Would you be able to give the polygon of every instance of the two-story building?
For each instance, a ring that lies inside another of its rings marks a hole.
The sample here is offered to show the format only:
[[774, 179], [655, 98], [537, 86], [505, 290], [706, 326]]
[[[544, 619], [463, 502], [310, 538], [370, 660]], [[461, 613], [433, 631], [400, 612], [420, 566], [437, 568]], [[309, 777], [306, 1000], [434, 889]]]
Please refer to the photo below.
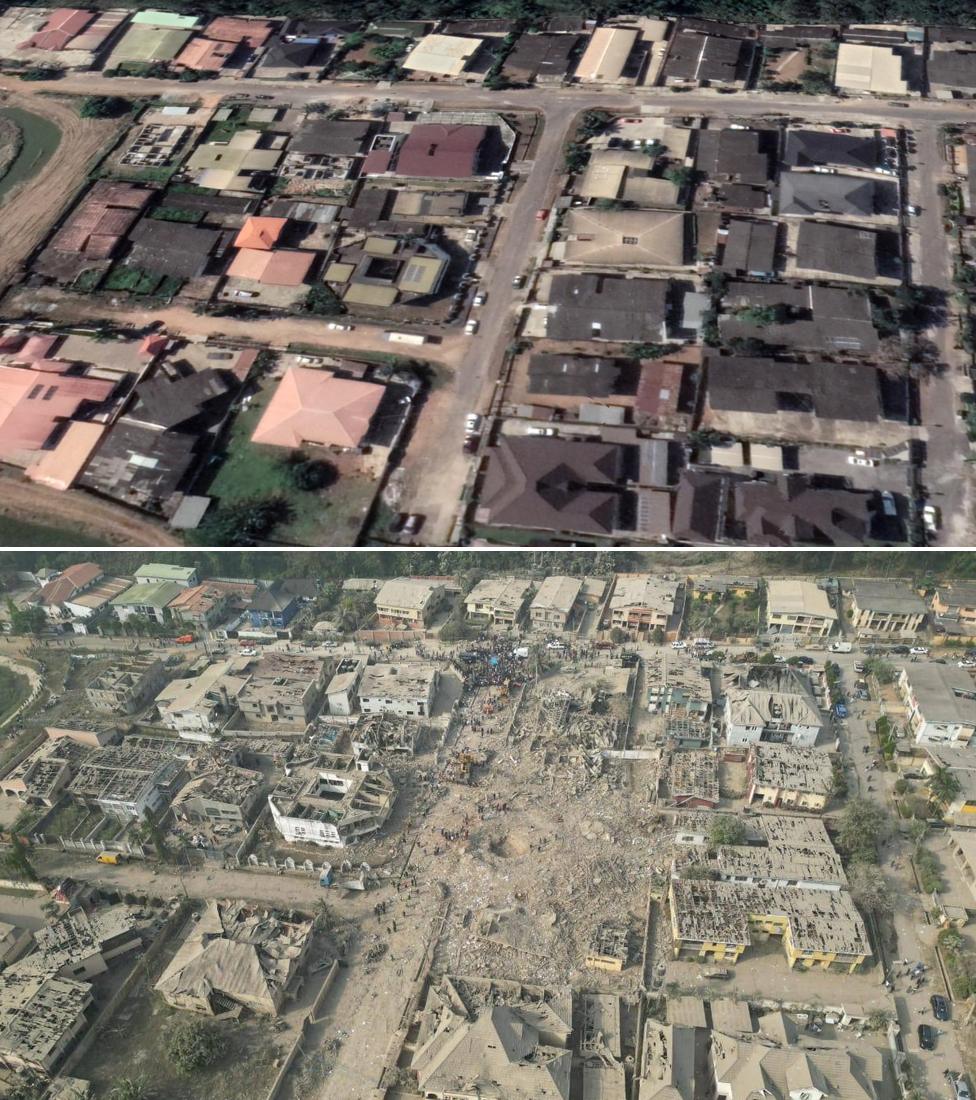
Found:
[[955, 742], [968, 743], [976, 730], [976, 685], [967, 670], [948, 665], [917, 662], [902, 668], [897, 681], [899, 692], [908, 712], [908, 726], [917, 743], [940, 742]]
[[620, 573], [615, 576], [609, 602], [610, 626], [639, 634], [645, 634], [658, 630], [667, 632], [679, 605], [679, 599], [684, 586], [678, 581], [646, 573]]
[[529, 619], [532, 629], [544, 631], [560, 631], [571, 627], [584, 607], [583, 596], [584, 583], [582, 578], [567, 576], [548, 576], [543, 580], [529, 606]]
[[780, 666], [756, 666], [742, 677], [738, 686], [731, 687], [726, 691], [723, 716], [726, 741], [729, 746], [755, 745], [761, 742], [782, 743], [794, 746], [811, 748], [815, 745], [823, 724], [818, 707], [806, 680], [791, 669]]
[[489, 577], [477, 583], [465, 599], [465, 609], [467, 617], [472, 620], [505, 626], [515, 626], [521, 619], [527, 602], [532, 590], [532, 582], [525, 578], [510, 576]]
[[851, 624], [858, 636], [882, 636], [904, 638], [912, 638], [924, 624], [927, 611], [925, 603], [908, 584], [898, 581], [856, 581], [853, 586], [850, 600], [851, 612]]
[[417, 577], [387, 579], [376, 594], [375, 606], [378, 623], [381, 627], [412, 629], [425, 629], [447, 601], [447, 585], [440, 579]]
[[774, 579], [767, 582], [766, 591], [766, 629], [773, 633], [825, 638], [831, 634], [838, 620], [838, 614], [831, 604], [825, 591], [811, 581]]
[[440, 676], [439, 670], [432, 665], [412, 664], [381, 664], [369, 665], [363, 670], [358, 689], [360, 709], [363, 714], [371, 715], [384, 714], [402, 717], [429, 717], [432, 713]]

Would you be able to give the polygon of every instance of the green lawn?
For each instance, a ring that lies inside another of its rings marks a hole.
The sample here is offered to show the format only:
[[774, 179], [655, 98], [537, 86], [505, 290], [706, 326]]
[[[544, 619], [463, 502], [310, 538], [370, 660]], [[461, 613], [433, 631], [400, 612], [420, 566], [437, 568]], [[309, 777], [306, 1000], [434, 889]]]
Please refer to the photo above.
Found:
[[0, 516], [0, 544], [9, 547], [76, 546], [109, 546], [108, 542], [96, 539], [82, 530], [68, 527], [57, 527], [24, 521], [8, 516]]
[[290, 502], [294, 518], [275, 532], [275, 538], [284, 542], [311, 546], [350, 545], [355, 542], [377, 487], [376, 483], [363, 477], [340, 477], [337, 483], [320, 493], [303, 492], [292, 485], [285, 463], [289, 452], [283, 449], [254, 445], [250, 438], [275, 387], [274, 382], [256, 395], [250, 407], [237, 415], [224, 446], [226, 457], [219, 465], [206, 492], [220, 501], [232, 502], [254, 497], [281, 496]]
[[4, 720], [30, 695], [30, 683], [27, 677], [13, 671], [4, 665], [0, 665], [0, 721]]

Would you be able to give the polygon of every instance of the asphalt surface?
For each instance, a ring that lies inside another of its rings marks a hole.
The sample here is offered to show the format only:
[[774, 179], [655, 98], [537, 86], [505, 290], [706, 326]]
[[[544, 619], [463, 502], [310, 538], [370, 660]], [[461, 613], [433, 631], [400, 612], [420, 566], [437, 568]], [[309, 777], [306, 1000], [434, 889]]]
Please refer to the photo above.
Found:
[[[613, 92], [581, 86], [492, 92], [483, 88], [399, 85], [385, 90], [371, 85], [309, 85], [298, 81], [274, 84], [274, 102], [297, 107], [320, 101], [348, 109], [392, 100], [419, 109], [466, 108], [540, 112], [545, 122], [532, 162], [519, 171], [517, 187], [501, 213], [503, 219], [492, 253], [478, 268], [487, 303], [472, 314], [479, 319], [479, 333], [466, 339], [445, 392], [437, 402], [438, 430], [430, 440], [409, 448], [402, 464], [405, 493], [400, 508], [425, 515], [427, 521], [415, 542], [444, 546], [455, 536], [474, 459], [461, 453], [464, 415], [490, 407], [504, 353], [515, 329], [520, 293], [511, 286], [514, 275], [523, 273], [542, 233], [536, 211], [549, 204], [561, 183], [561, 151], [579, 113], [589, 108], [681, 116], [704, 113], [721, 120], [781, 120], [791, 117], [818, 123], [845, 121], [911, 128], [925, 124], [917, 133], [919, 165], [910, 182], [911, 200], [922, 208], [915, 235], [922, 242], [915, 281], [948, 288], [948, 263], [937, 187], [946, 172], [938, 146], [937, 127], [947, 122], [969, 123], [976, 105], [963, 101], [889, 101], [744, 92], [729, 96], [711, 92], [676, 93], [656, 87]], [[952, 329], [931, 333], [950, 365], [946, 373], [923, 386], [924, 427], [918, 435], [928, 443], [927, 485], [946, 520], [938, 540], [947, 545], [967, 545], [976, 540], [972, 520], [972, 471], [962, 463], [970, 448], [955, 416], [959, 393], [969, 387], [955, 360]], [[231, 80], [215, 80], [185, 91], [176, 81], [103, 77], [95, 72], [56, 81], [31, 83], [0, 79], [0, 90], [13, 87], [21, 94], [53, 93], [155, 95], [216, 103], [223, 95], [246, 99], [269, 94]], [[357, 324], [357, 344], [372, 350], [390, 352], [381, 327]], [[345, 336], [322, 327], [316, 343], [341, 347]], [[213, 331], [222, 331], [227, 323], [214, 317]]]

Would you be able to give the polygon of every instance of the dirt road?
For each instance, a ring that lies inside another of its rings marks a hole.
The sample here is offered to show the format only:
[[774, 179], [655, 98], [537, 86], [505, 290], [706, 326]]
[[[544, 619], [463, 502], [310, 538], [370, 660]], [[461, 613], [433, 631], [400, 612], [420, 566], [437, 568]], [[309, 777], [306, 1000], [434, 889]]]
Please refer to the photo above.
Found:
[[75, 528], [85, 532], [99, 542], [108, 541], [122, 545], [179, 547], [183, 544], [161, 523], [135, 514], [124, 508], [85, 494], [55, 491], [25, 480], [17, 472], [5, 471], [0, 476], [0, 514], [26, 522]]
[[1, 93], [0, 106], [18, 107], [45, 118], [57, 126], [61, 133], [61, 141], [56, 151], [36, 174], [10, 195], [0, 207], [0, 239], [4, 242], [0, 254], [0, 287], [13, 276], [22, 262], [40, 242], [82, 183], [95, 157], [124, 125], [124, 120], [93, 120], [80, 118], [76, 105], [50, 96], [28, 95], [13, 90]]

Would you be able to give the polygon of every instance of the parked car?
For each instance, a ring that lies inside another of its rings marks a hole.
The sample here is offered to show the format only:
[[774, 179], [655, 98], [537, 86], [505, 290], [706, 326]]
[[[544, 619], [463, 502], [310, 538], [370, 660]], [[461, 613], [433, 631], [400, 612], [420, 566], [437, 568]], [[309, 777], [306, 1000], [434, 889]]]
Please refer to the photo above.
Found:
[[929, 652], [929, 648], [924, 646], [914, 646], [910, 648], [910, 654], [915, 655], [927, 655]]
[[410, 514], [407, 518], [403, 526], [403, 532], [412, 535], [418, 533], [425, 520], [425, 516], [420, 514]]
[[846, 719], [849, 713], [847, 706], [843, 703], [838, 702], [834, 706], [834, 712], [837, 718], [842, 719]]
[[955, 1100], [972, 1100], [971, 1091], [967, 1080], [960, 1075], [956, 1075], [951, 1079]]
[[549, 216], [550, 210], [549, 208], [540, 208], [537, 212], [536, 219], [540, 221], [544, 221]]
[[520, 274], [513, 277], [512, 284], [513, 289], [521, 289], [525, 284], [525, 276]]
[[473, 306], [478, 307], [482, 306], [486, 300], [486, 292], [480, 292], [475, 295], [473, 302]]
[[482, 419], [479, 414], [472, 412], [466, 415], [465, 420], [465, 430], [470, 433], [473, 433], [479, 431], [481, 427]]
[[891, 653], [894, 655], [905, 656], [910, 653], [909, 647], [904, 645], [898, 645], [891, 648]]
[[926, 1051], [931, 1051], [935, 1049], [935, 1034], [934, 1030], [930, 1025], [924, 1024], [919, 1024], [917, 1031], [920, 1048]]
[[950, 1018], [950, 1008], [948, 1000], [943, 995], [933, 994], [930, 999], [930, 1001], [935, 1018], [940, 1021], [948, 1021]]
[[556, 435], [556, 431], [554, 428], [542, 427], [528, 427], [527, 434], [531, 436], [541, 436], [550, 437]]
[[469, 319], [465, 324], [464, 333], [471, 336], [477, 332], [479, 325], [478, 319]]

